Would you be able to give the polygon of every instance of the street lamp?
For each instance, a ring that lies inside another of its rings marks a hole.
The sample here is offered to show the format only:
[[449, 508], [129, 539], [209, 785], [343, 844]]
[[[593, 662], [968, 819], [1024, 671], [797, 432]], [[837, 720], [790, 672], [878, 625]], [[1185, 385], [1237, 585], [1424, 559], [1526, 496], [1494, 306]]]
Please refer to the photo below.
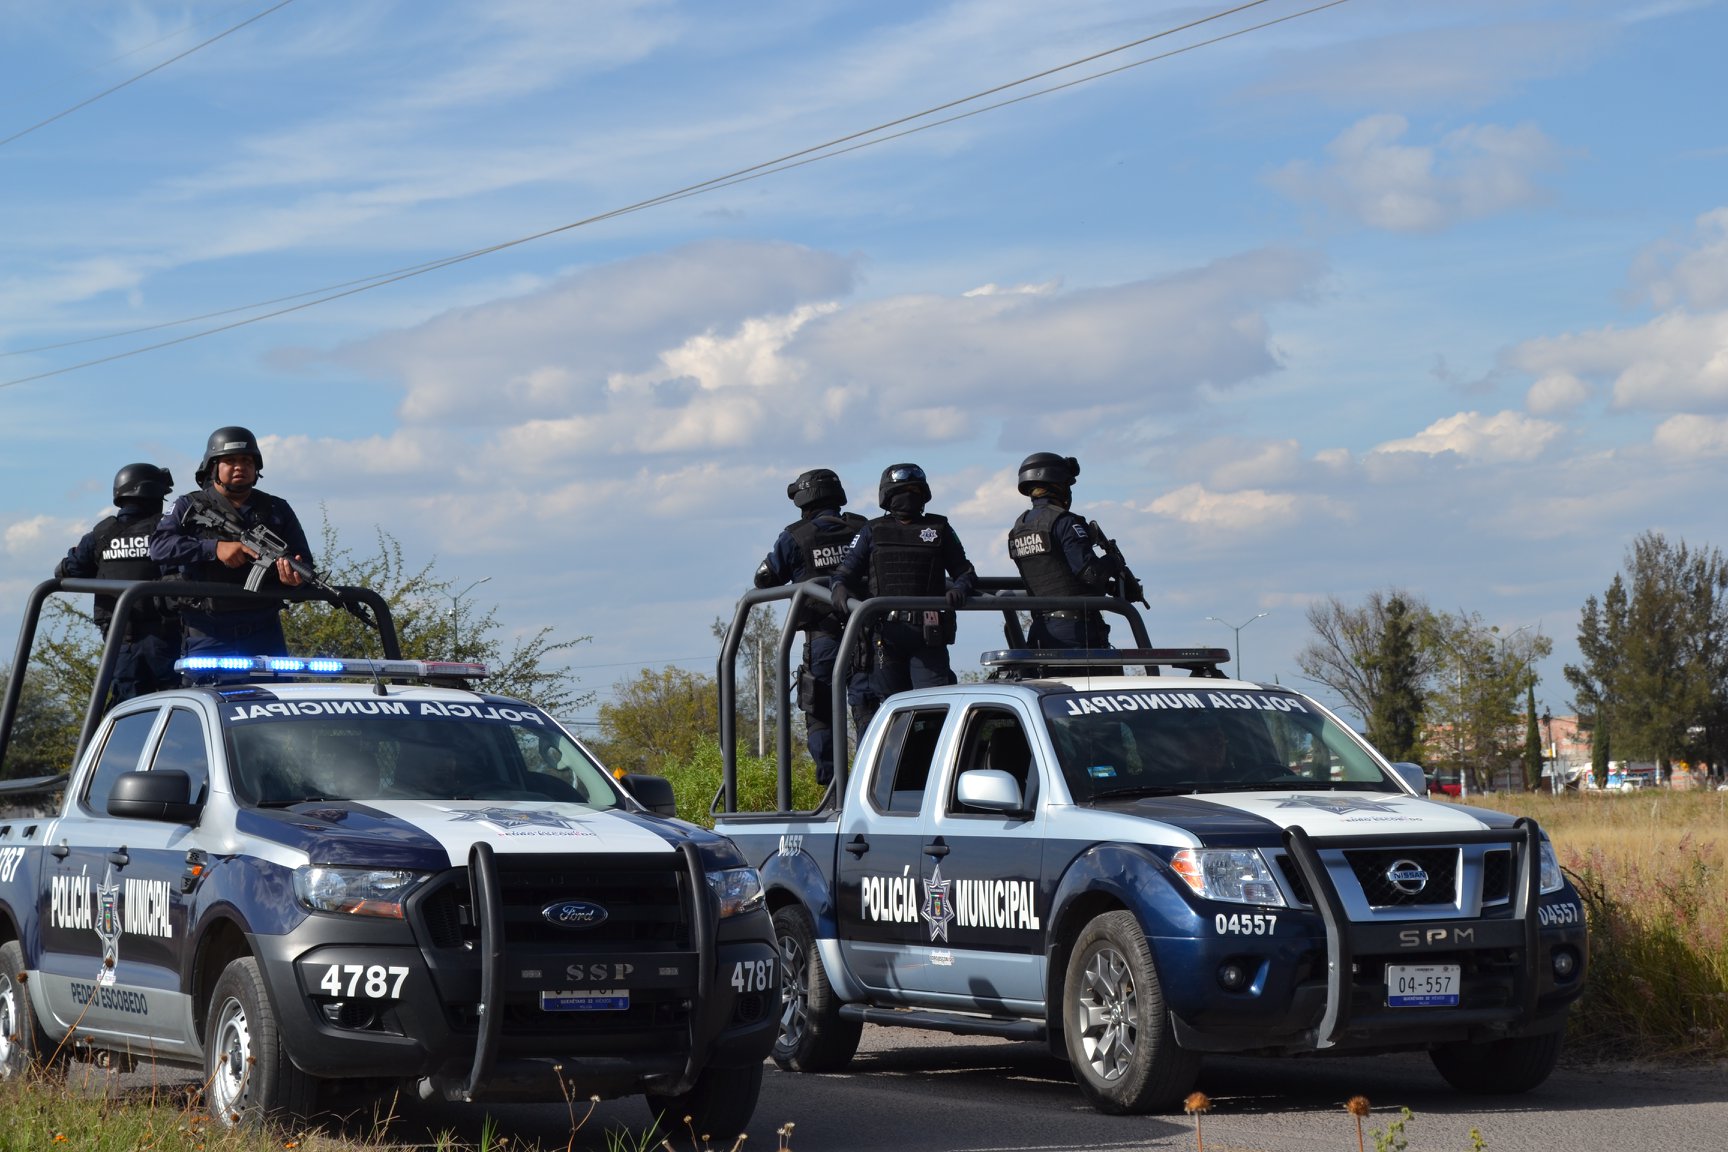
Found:
[[1207, 616], [1206, 620], [1220, 623], [1232, 629], [1234, 634], [1234, 653], [1236, 668], [1236, 679], [1241, 680], [1240, 667], [1240, 651], [1239, 642], [1240, 632], [1254, 621], [1269, 614], [1268, 612], [1261, 612], [1239, 625], [1234, 625], [1220, 618], [1213, 616]]
[[459, 603], [465, 597], [475, 588], [489, 581], [491, 577], [487, 576], [476, 580], [459, 593], [453, 594], [445, 593], [452, 602], [450, 611], [451, 623], [451, 651], [449, 655], [450, 660], [459, 658]]
[[1560, 776], [1560, 770], [1557, 747], [1554, 743], [1552, 726], [1553, 718], [1550, 708], [1545, 704], [1540, 718], [1546, 729], [1549, 748], [1549, 760], [1552, 794], [1559, 795], [1561, 791]]

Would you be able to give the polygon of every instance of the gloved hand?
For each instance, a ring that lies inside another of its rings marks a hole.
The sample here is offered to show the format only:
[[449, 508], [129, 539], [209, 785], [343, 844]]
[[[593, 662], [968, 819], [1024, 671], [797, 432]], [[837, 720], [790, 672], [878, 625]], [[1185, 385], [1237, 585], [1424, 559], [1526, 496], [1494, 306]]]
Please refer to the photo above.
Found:
[[832, 605], [835, 613], [843, 617], [849, 613], [852, 599], [843, 584], [836, 583], [831, 586]]
[[963, 605], [967, 599], [967, 593], [959, 586], [950, 586], [945, 593], [945, 597], [950, 608], [957, 608]]

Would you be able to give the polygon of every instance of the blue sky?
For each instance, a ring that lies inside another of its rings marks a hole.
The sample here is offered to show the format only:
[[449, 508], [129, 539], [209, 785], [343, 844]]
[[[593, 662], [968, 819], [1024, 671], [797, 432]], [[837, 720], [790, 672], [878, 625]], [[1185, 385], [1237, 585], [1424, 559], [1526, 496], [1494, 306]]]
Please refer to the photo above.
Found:
[[[805, 467], [834, 467], [867, 515], [884, 465], [921, 462], [981, 572], [1004, 572], [1018, 460], [1042, 449], [1080, 457], [1076, 503], [1116, 535], [1149, 589], [1155, 641], [1229, 644], [1232, 623], [1266, 612], [1241, 634], [1245, 675], [1296, 684], [1308, 603], [1394, 586], [1555, 640], [1537, 697], [1562, 712], [1581, 602], [1604, 588], [1641, 530], [1723, 547], [1720, 495], [1728, 444], [1728, 91], [1719, 57], [1728, 27], [1721, 3], [1590, 0], [1354, 1], [874, 147], [577, 228], [272, 319], [89, 367], [60, 370], [274, 309], [173, 323], [344, 284], [556, 229], [1148, 37], [1228, 7], [1124, 0], [935, 3], [419, 0], [391, 4], [0, 0], [0, 438], [0, 633], [13, 637], [23, 596], [106, 508], [112, 473], [134, 459], [168, 465], [185, 485], [211, 428], [245, 423], [265, 442], [264, 487], [293, 501], [315, 537], [321, 508], [353, 546], [387, 528], [416, 560], [482, 593], [512, 631], [592, 636], [571, 661], [600, 693], [644, 663], [712, 669], [711, 620], [726, 614], [792, 509], [784, 485]], [[1304, 11], [1311, 3], [1274, 0], [1003, 94], [1008, 97]], [[50, 118], [255, 16], [256, 21], [56, 120]], [[973, 616], [955, 649], [962, 667], [999, 637]]]

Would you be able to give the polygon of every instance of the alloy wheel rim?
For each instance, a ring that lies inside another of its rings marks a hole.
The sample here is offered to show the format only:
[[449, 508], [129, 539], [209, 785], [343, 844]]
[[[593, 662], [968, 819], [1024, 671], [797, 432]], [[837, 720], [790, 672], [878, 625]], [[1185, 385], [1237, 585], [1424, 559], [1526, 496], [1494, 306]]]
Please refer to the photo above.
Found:
[[0, 1077], [10, 1077], [15, 1071], [14, 1062], [18, 1060], [22, 1049], [22, 1034], [19, 1026], [20, 1016], [17, 999], [20, 993], [16, 984], [8, 978], [0, 987]]
[[782, 1009], [780, 1021], [781, 1046], [788, 1048], [796, 1047], [804, 1039], [808, 1026], [808, 1003], [806, 987], [809, 964], [808, 956], [799, 941], [789, 936], [782, 936], [780, 940], [781, 986]]
[[1130, 967], [1125, 956], [1114, 948], [1101, 948], [1087, 960], [1075, 1008], [1074, 1020], [1086, 1063], [1095, 1077], [1104, 1081], [1116, 1081], [1126, 1073], [1134, 1060], [1138, 1044], [1138, 1017], [1137, 992]]

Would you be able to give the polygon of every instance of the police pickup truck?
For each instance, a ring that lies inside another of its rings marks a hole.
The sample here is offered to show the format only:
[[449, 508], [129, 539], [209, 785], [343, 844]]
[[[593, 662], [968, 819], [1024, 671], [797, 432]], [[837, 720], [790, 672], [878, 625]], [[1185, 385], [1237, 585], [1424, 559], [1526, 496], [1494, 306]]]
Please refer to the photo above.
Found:
[[[416, 661], [241, 657], [181, 661], [194, 686], [127, 700], [96, 719], [51, 815], [0, 819], [0, 1078], [79, 1054], [121, 1067], [144, 1058], [203, 1069], [209, 1113], [227, 1125], [315, 1114], [321, 1088], [342, 1080], [465, 1101], [542, 1100], [645, 1094], [651, 1108], [715, 1134], [742, 1131], [754, 1109], [779, 1007], [775, 940], [756, 872], [724, 838], [672, 818], [671, 788], [655, 777], [615, 778], [539, 707], [475, 689], [481, 665]], [[78, 593], [116, 581], [50, 581]], [[8, 696], [3, 741], [18, 701]]]
[[[1405, 777], [1321, 704], [1288, 688], [1223, 679], [1227, 650], [1130, 650], [987, 652], [990, 680], [905, 692], [884, 702], [816, 811], [790, 811], [783, 782], [779, 812], [737, 813], [730, 771], [715, 822], [759, 869], [779, 939], [784, 1000], [774, 1058], [783, 1068], [811, 1072], [845, 1067], [867, 1022], [1047, 1042], [1099, 1111], [1129, 1113], [1169, 1109], [1191, 1089], [1203, 1053], [1299, 1054], [1426, 1050], [1445, 1080], [1463, 1092], [1518, 1093], [1543, 1083], [1559, 1056], [1567, 1011], [1585, 983], [1586, 933], [1580, 901], [1534, 821], [1427, 799], [1419, 776]], [[1057, 608], [1056, 599], [1001, 596], [1010, 643], [1017, 639], [1016, 607]], [[855, 647], [874, 602], [855, 602], [841, 656]], [[1145, 631], [1131, 605], [1111, 599], [1143, 643]], [[772, 593], [750, 593], [738, 620]]]

